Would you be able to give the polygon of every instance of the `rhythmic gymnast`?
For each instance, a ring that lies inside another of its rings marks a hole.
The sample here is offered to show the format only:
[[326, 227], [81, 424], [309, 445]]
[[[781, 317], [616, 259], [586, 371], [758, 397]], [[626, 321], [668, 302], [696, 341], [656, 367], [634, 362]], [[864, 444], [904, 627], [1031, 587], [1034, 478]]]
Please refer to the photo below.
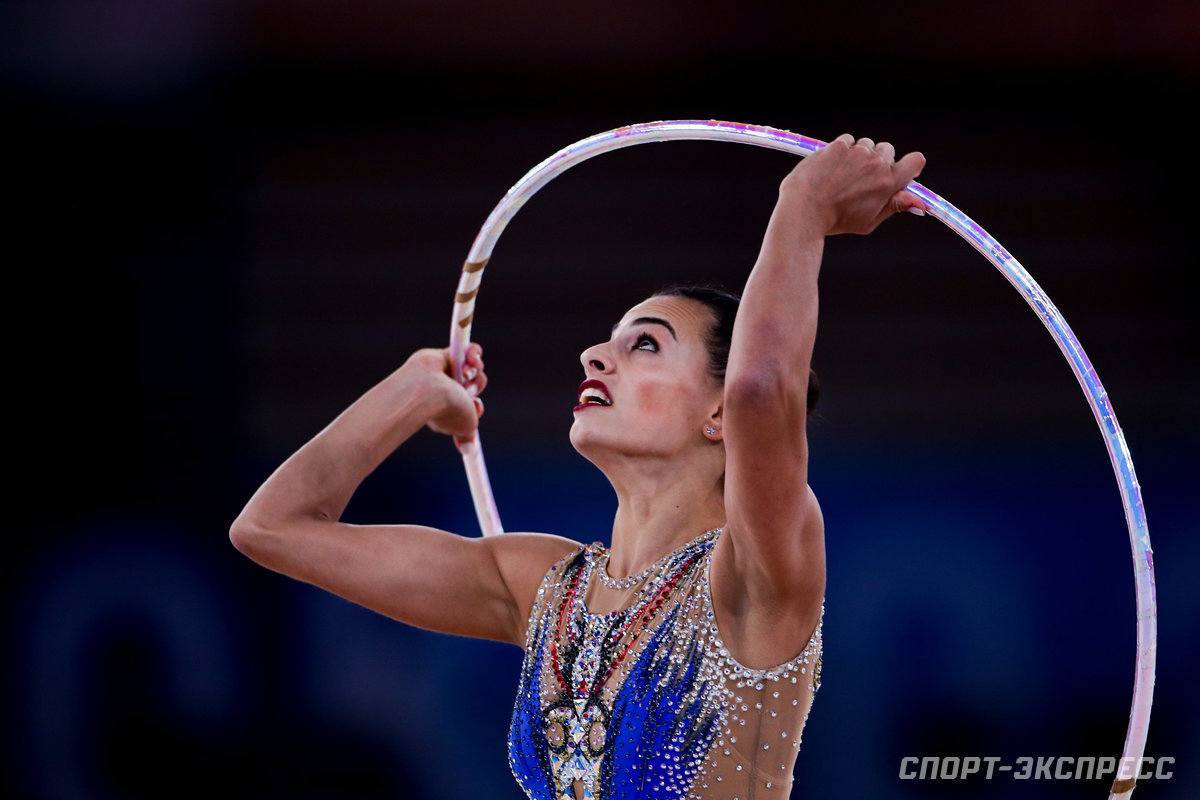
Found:
[[481, 346], [473, 343], [466, 353], [465, 384], [454, 380], [449, 349], [420, 349], [279, 467], [253, 496], [230, 529], [234, 546], [257, 562], [404, 622], [427, 629], [512, 643], [526, 651], [509, 736], [509, 764], [528, 797], [543, 800], [630, 798], [787, 798], [805, 721], [820, 680], [822, 615], [825, 584], [824, 527], [818, 503], [807, 483], [806, 417], [810, 410], [810, 365], [818, 314], [817, 286], [825, 236], [846, 232], [867, 234], [894, 212], [924, 210], [923, 201], [903, 189], [925, 166], [919, 152], [896, 160], [893, 146], [843, 135], [797, 165], [783, 181], [759, 254], [740, 298], [714, 290], [686, 288], [659, 293], [629, 309], [607, 340], [582, 352], [583, 377], [570, 434], [572, 445], [606, 475], [619, 497], [610, 548], [532, 532], [474, 539], [415, 525], [351, 525], [338, 521], [357, 486], [398, 446], [424, 425], [465, 443], [476, 431], [487, 381]]

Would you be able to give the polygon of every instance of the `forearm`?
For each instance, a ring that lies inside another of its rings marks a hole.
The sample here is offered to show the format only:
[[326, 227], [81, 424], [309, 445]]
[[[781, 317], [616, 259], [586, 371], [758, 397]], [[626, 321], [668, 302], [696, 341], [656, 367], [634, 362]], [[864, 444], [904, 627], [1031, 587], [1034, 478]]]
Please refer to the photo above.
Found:
[[822, 222], [802, 190], [785, 184], [768, 226], [759, 255], [745, 286], [734, 329], [726, 385], [733, 387], [746, 383], [775, 382], [782, 379], [802, 393], [806, 391], [809, 365], [816, 333], [818, 308], [818, 281], [824, 242]]
[[893, 146], [844, 134], [800, 163], [781, 184], [779, 199], [769, 224], [760, 254], [746, 287], [734, 331], [727, 385], [744, 383], [755, 389], [764, 384], [771, 387], [782, 376], [788, 389], [806, 386], [817, 321], [817, 281], [825, 236], [845, 232], [868, 234], [884, 219], [899, 210], [923, 210], [923, 202], [903, 189], [919, 174], [926, 160], [918, 153], [910, 153], [895, 162]]
[[444, 388], [426, 374], [405, 365], [367, 392], [279, 467], [253, 496], [240, 515], [238, 521], [264, 527], [276, 527], [299, 518], [335, 521], [340, 517], [357, 487], [391, 452], [429, 421], [442, 406]]

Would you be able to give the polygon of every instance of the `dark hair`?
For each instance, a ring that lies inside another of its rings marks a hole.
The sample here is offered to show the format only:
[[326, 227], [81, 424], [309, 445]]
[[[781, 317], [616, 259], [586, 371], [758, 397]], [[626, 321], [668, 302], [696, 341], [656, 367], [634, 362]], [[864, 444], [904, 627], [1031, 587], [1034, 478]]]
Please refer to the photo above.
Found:
[[[731, 346], [734, 323], [740, 302], [740, 297], [717, 286], [707, 285], [685, 285], [670, 287], [657, 292], [653, 296], [682, 297], [704, 304], [712, 313], [714, 321], [710, 328], [706, 343], [709, 355], [710, 373], [719, 381], [724, 381]], [[806, 402], [807, 413], [811, 414], [817, 405], [820, 391], [819, 382], [816, 372], [810, 368]]]

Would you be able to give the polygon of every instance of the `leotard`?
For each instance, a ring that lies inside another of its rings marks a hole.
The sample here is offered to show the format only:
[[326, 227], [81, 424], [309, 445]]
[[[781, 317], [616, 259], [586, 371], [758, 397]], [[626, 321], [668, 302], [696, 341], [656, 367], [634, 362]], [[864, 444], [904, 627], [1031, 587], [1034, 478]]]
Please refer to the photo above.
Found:
[[[642, 581], [616, 581], [606, 575], [608, 551], [598, 544], [583, 547], [551, 567], [540, 586], [529, 620], [524, 660], [509, 736], [509, 758], [513, 774], [531, 800], [633, 800], [646, 797], [715, 800], [786, 800], [790, 793], [794, 763], [814, 695], [821, 682], [821, 623], [801, 653], [785, 663], [769, 669], [747, 669], [730, 653], [719, 632], [709, 586], [711, 554], [720, 530], [709, 532], [655, 564]], [[606, 614], [588, 612], [605, 601], [621, 610]]]

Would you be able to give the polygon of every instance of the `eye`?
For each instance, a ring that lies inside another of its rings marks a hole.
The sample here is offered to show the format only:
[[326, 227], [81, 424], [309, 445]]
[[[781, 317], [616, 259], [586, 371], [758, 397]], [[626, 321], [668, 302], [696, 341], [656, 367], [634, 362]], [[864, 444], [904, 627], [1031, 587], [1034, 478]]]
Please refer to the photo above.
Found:
[[657, 352], [659, 348], [657, 342], [654, 337], [647, 333], [642, 333], [636, 338], [633, 350], [646, 350], [650, 352]]

